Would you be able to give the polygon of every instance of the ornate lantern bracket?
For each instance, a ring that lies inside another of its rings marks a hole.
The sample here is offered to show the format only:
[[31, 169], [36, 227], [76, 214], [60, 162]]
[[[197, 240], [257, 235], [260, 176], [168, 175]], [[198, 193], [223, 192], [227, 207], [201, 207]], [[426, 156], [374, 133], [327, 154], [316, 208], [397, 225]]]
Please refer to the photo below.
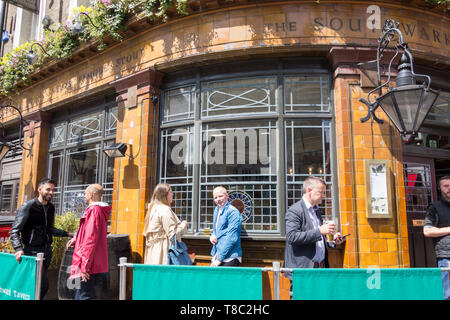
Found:
[[[28, 121], [24, 119], [20, 110], [20, 109], [10, 103], [0, 106], [0, 110], [7, 108], [10, 108], [14, 110], [18, 113], [20, 118], [19, 121], [19, 146], [24, 150], [28, 151], [27, 157], [32, 156], [32, 149], [34, 142], [29, 143], [28, 146], [24, 146], [22, 139], [23, 129], [26, 126], [28, 126], [30, 131], [30, 136], [33, 137], [34, 135], [34, 130], [35, 126], [33, 121]], [[7, 150], [4, 152], [0, 152], [0, 160], [6, 155], [7, 151], [12, 148], [11, 143], [4, 140], [0, 142], [0, 150]], [[4, 126], [2, 123], [3, 130], [5, 130]], [[5, 136], [4, 132], [2, 136]]]
[[[369, 92], [366, 99], [360, 99], [368, 108], [368, 115], [360, 119], [361, 122], [365, 122], [372, 118], [379, 123], [383, 123], [383, 121], [375, 116], [375, 111], [380, 106], [399, 131], [403, 138], [409, 137], [408, 141], [417, 134], [425, 118], [439, 95], [439, 91], [434, 90], [430, 88], [431, 83], [431, 79], [428, 75], [418, 74], [414, 73], [413, 57], [407, 45], [404, 41], [401, 31], [398, 29], [399, 23], [390, 19], [385, 22], [377, 49], [377, 57], [376, 61], [378, 86]], [[383, 84], [381, 81], [381, 74], [383, 54], [385, 50], [393, 40], [397, 41], [394, 47], [395, 52], [387, 67], [387, 79]], [[397, 68], [398, 72], [395, 80], [396, 86], [390, 87], [392, 65], [401, 52], [402, 54]], [[379, 94], [373, 101], [370, 97], [374, 94]], [[422, 83], [418, 84], [415, 82], [419, 79], [423, 79]], [[387, 88], [387, 90], [383, 95], [383, 88]]]

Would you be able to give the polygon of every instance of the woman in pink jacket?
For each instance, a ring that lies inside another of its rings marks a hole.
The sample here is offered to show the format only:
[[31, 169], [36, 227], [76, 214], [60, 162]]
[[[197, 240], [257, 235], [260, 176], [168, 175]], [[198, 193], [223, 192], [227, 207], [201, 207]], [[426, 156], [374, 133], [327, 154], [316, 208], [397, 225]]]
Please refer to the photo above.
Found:
[[100, 201], [104, 189], [98, 184], [88, 185], [85, 191], [85, 201], [88, 206], [81, 217], [78, 230], [74, 238], [67, 243], [67, 248], [75, 244], [74, 251], [72, 259], [71, 274], [70, 278], [81, 278], [80, 284], [76, 291], [75, 300], [89, 300], [94, 298], [94, 292], [93, 288], [96, 278], [101, 275], [108, 272], [107, 226], [107, 222], [112, 208], [107, 204]]

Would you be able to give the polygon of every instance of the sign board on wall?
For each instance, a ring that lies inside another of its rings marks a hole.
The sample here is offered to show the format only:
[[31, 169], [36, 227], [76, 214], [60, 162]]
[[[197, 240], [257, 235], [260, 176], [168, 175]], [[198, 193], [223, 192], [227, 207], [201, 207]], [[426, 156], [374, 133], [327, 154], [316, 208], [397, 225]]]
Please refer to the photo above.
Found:
[[6, 2], [8, 2], [16, 6], [23, 8], [23, 9], [31, 11], [35, 13], [39, 13], [39, 9], [40, 1], [38, 0], [6, 0]]
[[391, 185], [391, 180], [389, 164], [388, 160], [365, 160], [366, 186], [367, 193], [366, 197], [367, 205], [367, 218], [392, 218], [393, 216], [392, 196]]

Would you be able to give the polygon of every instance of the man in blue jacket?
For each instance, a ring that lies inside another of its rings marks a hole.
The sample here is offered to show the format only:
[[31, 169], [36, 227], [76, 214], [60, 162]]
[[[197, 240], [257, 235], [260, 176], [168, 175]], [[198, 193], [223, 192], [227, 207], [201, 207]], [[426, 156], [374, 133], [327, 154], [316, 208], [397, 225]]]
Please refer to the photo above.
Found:
[[213, 195], [214, 201], [217, 206], [214, 211], [213, 222], [213, 231], [210, 237], [210, 241], [213, 245], [211, 252], [212, 257], [211, 266], [239, 266], [242, 261], [242, 252], [240, 240], [242, 221], [240, 212], [228, 202], [228, 195], [227, 190], [221, 186], [215, 188], [213, 191]]

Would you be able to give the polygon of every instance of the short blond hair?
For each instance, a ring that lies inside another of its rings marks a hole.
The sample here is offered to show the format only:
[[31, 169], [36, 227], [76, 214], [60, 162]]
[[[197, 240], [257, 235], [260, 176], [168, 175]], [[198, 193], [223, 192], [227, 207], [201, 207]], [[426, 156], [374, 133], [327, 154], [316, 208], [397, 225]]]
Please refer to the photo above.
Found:
[[220, 191], [218, 190], [225, 192], [223, 193], [228, 193], [226, 188], [222, 186], [217, 186], [219, 187], [215, 187], [213, 190], [213, 194], [218, 191]]

